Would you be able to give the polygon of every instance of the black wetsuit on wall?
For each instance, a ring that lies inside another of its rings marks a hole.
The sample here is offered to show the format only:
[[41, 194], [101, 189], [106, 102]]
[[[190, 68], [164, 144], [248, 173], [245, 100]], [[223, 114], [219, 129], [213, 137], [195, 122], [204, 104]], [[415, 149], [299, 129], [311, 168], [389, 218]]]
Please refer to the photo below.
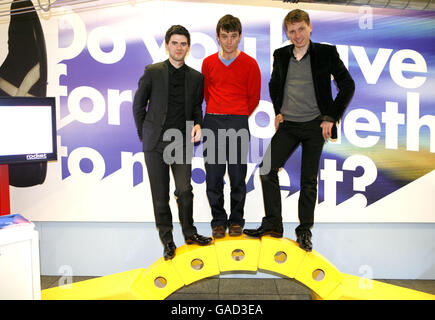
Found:
[[[45, 97], [47, 88], [47, 59], [45, 41], [41, 25], [39, 19], [31, 0], [27, 1], [14, 1], [11, 5], [11, 13], [8, 34], [8, 54], [0, 68], [0, 96], [26, 96]], [[16, 187], [27, 187], [42, 184], [45, 180], [47, 168], [47, 161], [38, 162], [9, 165], [9, 184]], [[12, 137], [0, 137], [0, 139], [9, 139]]]

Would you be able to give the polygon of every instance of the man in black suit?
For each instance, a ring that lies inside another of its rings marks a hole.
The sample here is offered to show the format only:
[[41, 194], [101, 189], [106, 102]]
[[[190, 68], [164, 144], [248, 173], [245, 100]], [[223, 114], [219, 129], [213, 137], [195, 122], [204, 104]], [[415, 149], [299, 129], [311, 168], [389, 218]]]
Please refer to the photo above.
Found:
[[[143, 148], [151, 189], [156, 225], [159, 231], [159, 235], [164, 247], [164, 258], [168, 260], [174, 258], [176, 248], [172, 234], [172, 215], [169, 204], [169, 168], [171, 168], [175, 182], [175, 194], [177, 201], [180, 222], [186, 243], [204, 245], [211, 243], [212, 239], [198, 234], [196, 228], [193, 224], [193, 196], [191, 182], [191, 158], [193, 154], [193, 147], [185, 137], [187, 133], [191, 135], [190, 143], [199, 142], [201, 135], [203, 88], [203, 76], [197, 71], [187, 66], [184, 60], [190, 48], [190, 33], [182, 26], [176, 25], [169, 28], [165, 36], [165, 46], [170, 58], [165, 61], [146, 66], [144, 73], [140, 79], [133, 103], [133, 113], [139, 137], [143, 144]], [[165, 133], [172, 132], [179, 133], [178, 137], [184, 137], [170, 141]], [[173, 160], [169, 151], [173, 151], [177, 154], [182, 155], [182, 159]], [[187, 128], [188, 124], [193, 122], [193, 128]]]
[[[292, 44], [276, 50], [274, 54], [273, 70], [269, 84], [269, 91], [276, 115], [275, 122], [276, 131], [262, 162], [270, 161], [270, 166], [262, 166], [260, 172], [265, 210], [265, 216], [260, 227], [256, 229], [245, 229], [244, 233], [250, 236], [259, 237], [266, 235], [277, 237], [282, 237], [283, 233], [280, 187], [278, 177], [278, 170], [283, 167], [288, 159], [300, 144], [302, 145], [302, 158], [300, 192], [298, 207], [298, 215], [300, 223], [296, 230], [297, 241], [300, 247], [307, 251], [312, 251], [311, 230], [314, 223], [314, 211], [317, 194], [317, 180], [319, 163], [324, 143], [330, 138], [337, 138], [337, 131], [336, 124], [342, 116], [353, 95], [355, 88], [354, 81], [341, 60], [335, 46], [310, 42], [312, 27], [308, 14], [304, 10], [296, 9], [288, 13], [284, 20], [284, 24], [287, 35]], [[331, 75], [333, 76], [339, 90], [337, 96], [333, 100], [331, 90]], [[267, 173], [265, 167], [270, 168]]]

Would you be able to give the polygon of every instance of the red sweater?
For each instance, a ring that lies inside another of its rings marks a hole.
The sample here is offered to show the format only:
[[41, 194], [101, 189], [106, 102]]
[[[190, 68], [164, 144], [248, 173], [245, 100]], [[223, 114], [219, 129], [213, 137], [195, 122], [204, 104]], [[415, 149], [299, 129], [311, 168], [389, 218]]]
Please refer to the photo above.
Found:
[[261, 74], [256, 60], [241, 51], [239, 55], [229, 66], [225, 66], [220, 59], [217, 53], [209, 56], [203, 60], [202, 69], [202, 73], [204, 76], [204, 97], [206, 101], [206, 113], [228, 114], [239, 115], [251, 115], [258, 105], [260, 97], [261, 81]]

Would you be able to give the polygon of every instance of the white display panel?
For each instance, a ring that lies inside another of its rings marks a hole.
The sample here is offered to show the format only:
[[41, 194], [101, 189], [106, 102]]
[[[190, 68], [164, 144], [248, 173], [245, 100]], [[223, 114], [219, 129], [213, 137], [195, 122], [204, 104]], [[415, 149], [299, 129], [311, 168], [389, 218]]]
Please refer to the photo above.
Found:
[[52, 128], [51, 123], [52, 119], [50, 106], [10, 106], [8, 107], [0, 107], [0, 137], [2, 137], [0, 145], [0, 156], [33, 154], [40, 153], [53, 153]]
[[40, 161], [57, 160], [57, 149], [56, 140], [57, 136], [56, 123], [56, 107], [55, 98], [49, 97], [0, 97], [0, 164], [8, 164]]

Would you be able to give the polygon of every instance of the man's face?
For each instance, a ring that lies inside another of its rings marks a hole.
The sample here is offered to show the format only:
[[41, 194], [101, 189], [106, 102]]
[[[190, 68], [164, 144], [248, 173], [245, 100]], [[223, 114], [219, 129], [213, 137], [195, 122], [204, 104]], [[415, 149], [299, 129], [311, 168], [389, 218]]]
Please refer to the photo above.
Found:
[[175, 61], [179, 62], [184, 61], [185, 58], [190, 48], [189, 44], [188, 46], [188, 41], [186, 36], [177, 34], [173, 34], [170, 38], [168, 43], [165, 43], [166, 50], [167, 50], [169, 54], [169, 58]]
[[296, 48], [302, 48], [306, 46], [308, 46], [312, 29], [312, 23], [308, 24], [304, 21], [293, 23], [288, 23], [286, 26], [286, 33], [289, 40], [294, 44]]
[[239, 43], [241, 39], [241, 36], [238, 31], [232, 31], [228, 32], [223, 30], [221, 28], [218, 36], [218, 40], [221, 47], [224, 53], [229, 54], [231, 54], [237, 51]]

